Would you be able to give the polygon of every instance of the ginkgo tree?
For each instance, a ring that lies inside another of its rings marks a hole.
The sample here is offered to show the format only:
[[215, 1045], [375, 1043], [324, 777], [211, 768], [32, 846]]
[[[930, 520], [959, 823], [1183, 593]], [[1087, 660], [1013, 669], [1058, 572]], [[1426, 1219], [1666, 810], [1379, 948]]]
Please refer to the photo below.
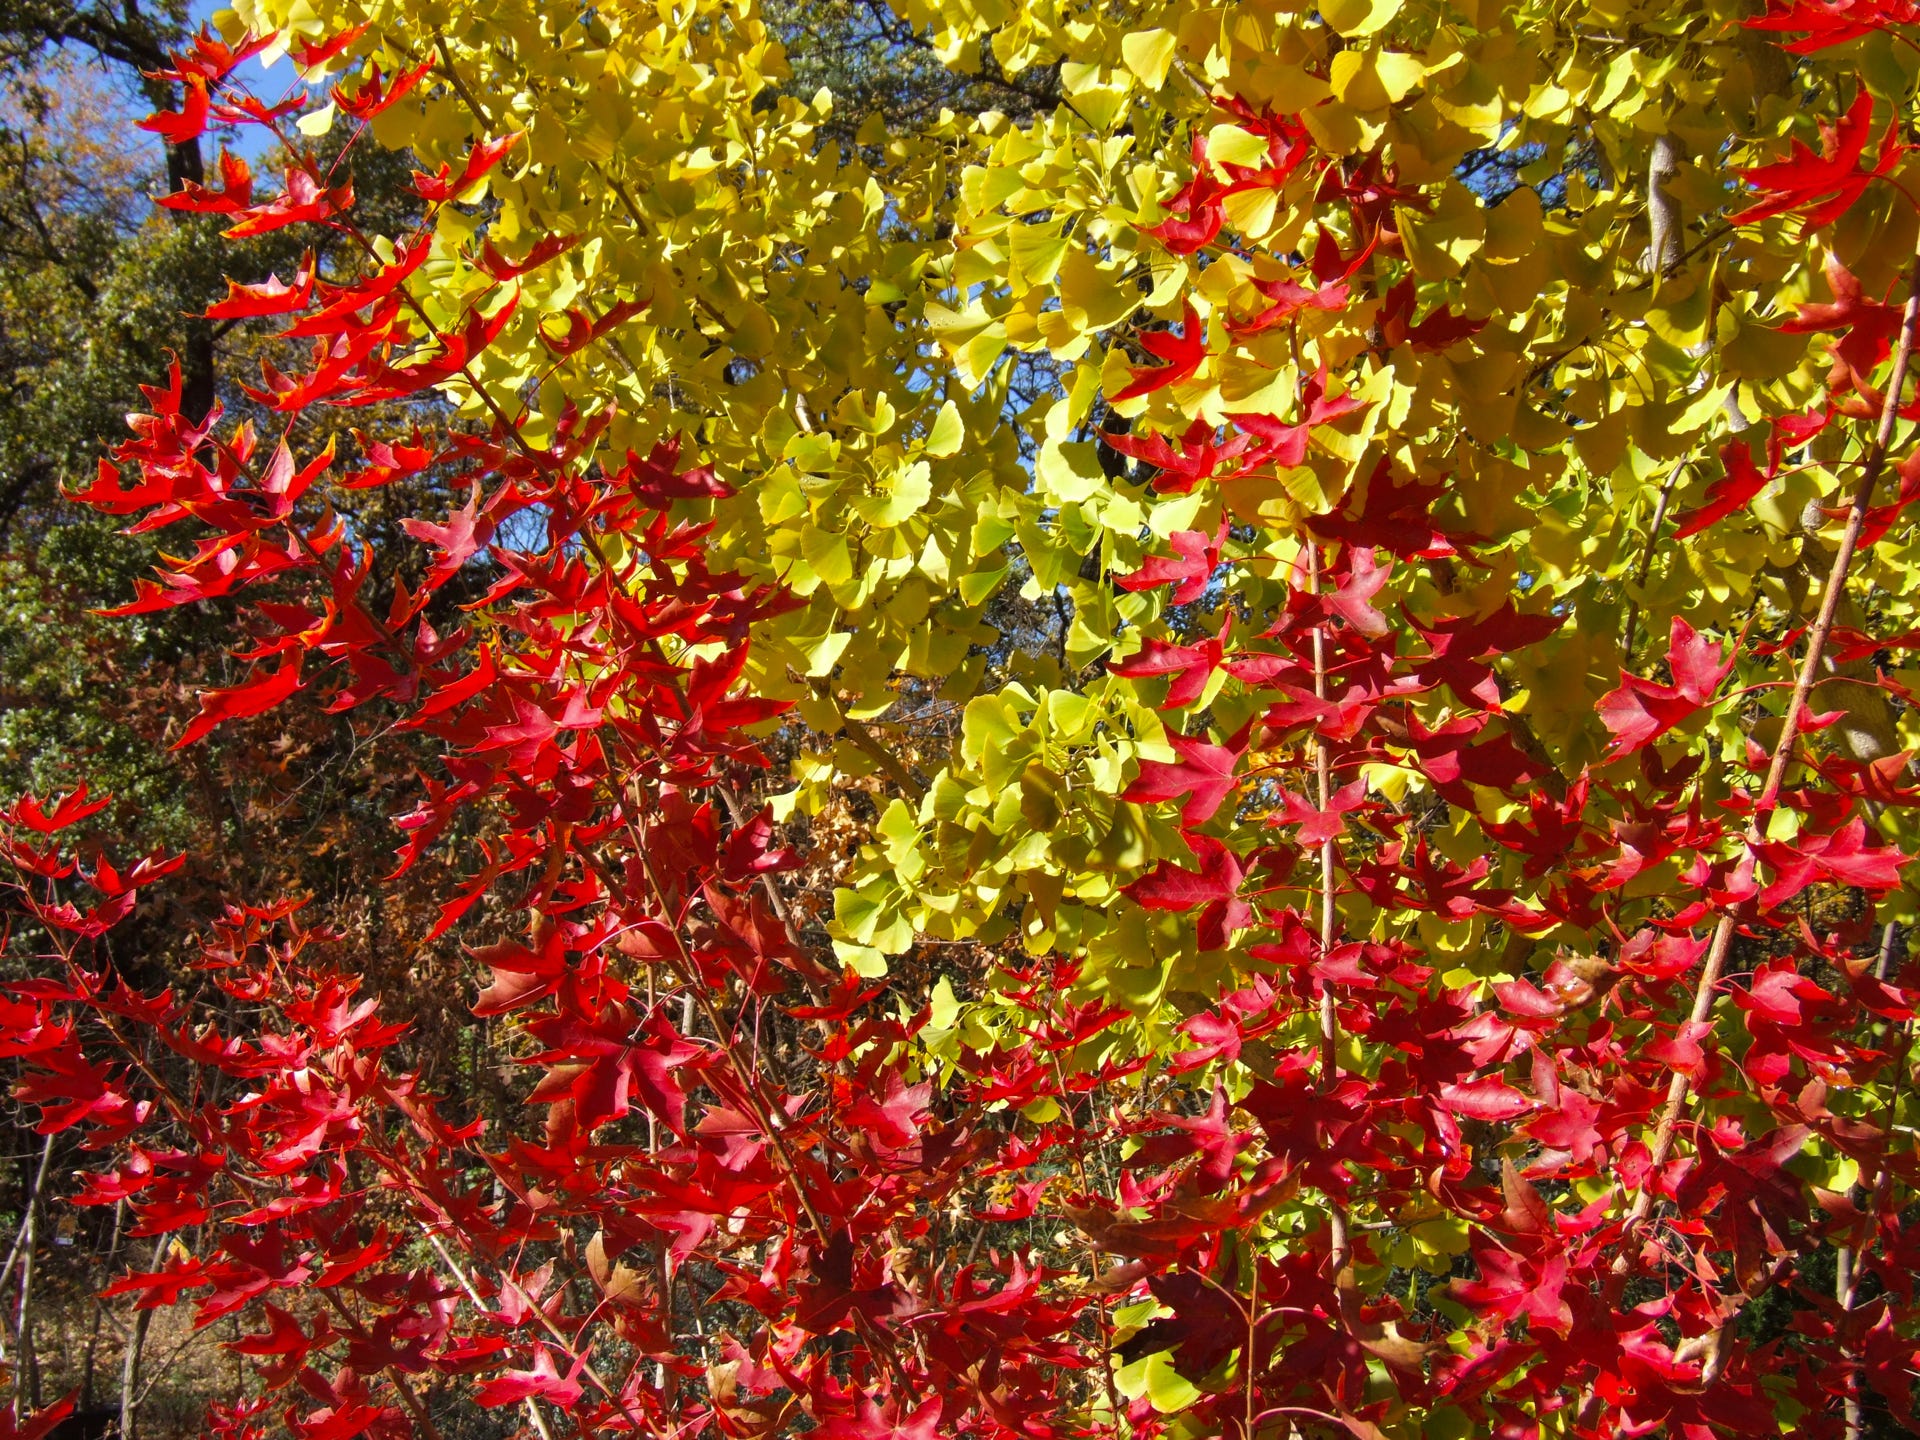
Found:
[[[1397, 3], [893, 5], [899, 45], [1044, 102], [1023, 112], [837, 114], [833, 93], [792, 94], [788, 58], [751, 0], [593, 6], [257, 0], [175, 59], [179, 107], [145, 123], [174, 144], [217, 124], [265, 127], [295, 158], [277, 178], [230, 154], [167, 204], [225, 218], [234, 241], [309, 225], [350, 241], [284, 279], [233, 285], [216, 318], [280, 317], [309, 359], [262, 372], [247, 419], [190, 413], [175, 375], [74, 500], [170, 536], [126, 614], [195, 603], [231, 613], [244, 682], [206, 693], [180, 744], [306, 705], [430, 739], [441, 757], [398, 822], [399, 873], [445, 851], [464, 868], [431, 930], [472, 944], [478, 1017], [528, 1078], [515, 1114], [488, 1118], [421, 1083], [393, 997], [330, 962], [325, 906], [244, 895], [208, 926], [194, 975], [163, 991], [128, 983], [109, 937], [172, 860], [113, 856], [103, 798], [18, 799], [4, 815], [27, 979], [9, 988], [0, 1038], [41, 1131], [85, 1146], [75, 1206], [124, 1206], [154, 1254], [108, 1293], [240, 1320], [257, 1379], [212, 1408], [211, 1435], [479, 1434], [487, 1410], [536, 1435], [1866, 1435], [1912, 1424], [1915, 1373], [1912, 851], [1915, 446], [1920, 12], [1902, 4]], [[413, 155], [421, 226], [376, 234], [314, 145], [335, 130]], [[404, 525], [432, 562], [412, 587], [351, 519], [350, 494], [431, 473], [463, 503]], [[358, 407], [437, 404], [446, 437], [357, 429]], [[435, 593], [478, 571], [480, 596], [449, 615]]]

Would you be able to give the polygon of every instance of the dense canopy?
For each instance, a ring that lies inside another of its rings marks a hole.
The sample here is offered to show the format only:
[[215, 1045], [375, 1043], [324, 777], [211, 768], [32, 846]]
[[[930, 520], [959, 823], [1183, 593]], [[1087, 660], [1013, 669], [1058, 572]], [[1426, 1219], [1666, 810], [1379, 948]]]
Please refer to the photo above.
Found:
[[[198, 860], [126, 846], [107, 796], [79, 788], [0, 811], [12, 881], [0, 1049], [43, 1148], [24, 1195], [9, 1351], [38, 1390], [72, 1363], [36, 1346], [29, 1301], [38, 1238], [112, 1214], [103, 1305], [129, 1322], [123, 1390], [137, 1374], [148, 1315], [183, 1307], [237, 1362], [221, 1367], [205, 1434], [883, 1438], [1891, 1435], [1914, 1424], [1920, 8], [1888, 0], [244, 0], [148, 76], [167, 106], [140, 123], [170, 148], [160, 207], [231, 274], [108, 460], [63, 476], [151, 565], [102, 623], [197, 617], [221, 655], [164, 742], [220, 751], [275, 814], [343, 835], [386, 806], [397, 856], [261, 892]], [[64, 1414], [52, 1384], [15, 1407], [21, 1435]]]

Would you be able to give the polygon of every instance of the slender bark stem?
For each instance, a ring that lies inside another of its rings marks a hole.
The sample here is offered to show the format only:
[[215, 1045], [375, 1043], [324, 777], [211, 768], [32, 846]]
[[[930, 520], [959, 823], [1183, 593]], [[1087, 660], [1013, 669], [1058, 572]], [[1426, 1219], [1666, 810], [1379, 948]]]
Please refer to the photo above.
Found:
[[[1803, 712], [1817, 679], [1871, 502], [1898, 425], [1900, 400], [1911, 364], [1920, 317], [1920, 254], [1916, 254], [1908, 279], [1908, 293], [1879, 424], [1850, 500], [1846, 521], [1801, 664], [1746, 838], [1749, 847], [1760, 843], [1793, 756]], [[1653, 1178], [1671, 1155], [1680, 1120], [1691, 1094], [1691, 1078], [1677, 1071], [1670, 1081], [1645, 1168], [1646, 1180], [1637, 1190], [1606, 1287], [1608, 1304], [1617, 1302], [1632, 1264], [1633, 1246], [1654, 1204]], [[1723, 913], [1713, 932], [1696, 986], [1689, 1019], [1694, 1025], [1706, 1022], [1714, 1010], [1719, 983], [1739, 920], [1738, 910]], [[1580, 1410], [1581, 1423], [1590, 1423], [1600, 1402], [1591, 1390]]]
[[[742, 1097], [754, 1110], [754, 1119], [762, 1127], [788, 1174], [796, 1200], [807, 1217], [816, 1240], [824, 1249], [829, 1243], [828, 1230], [807, 1193], [804, 1179], [784, 1132], [777, 1126], [775, 1107], [761, 1095], [751, 1069], [745, 1064], [732, 1041], [730, 1028], [725, 1025], [699, 981], [698, 971], [677, 927], [670, 928], [680, 953], [680, 962], [672, 967], [685, 989], [688, 1000], [699, 1005], [715, 1031], [715, 1038], [740, 1084]], [[635, 853], [663, 918], [669, 914], [665, 893], [652, 866], [645, 835], [637, 832]]]
[[816, 681], [812, 687], [816, 695], [830, 703], [847, 734], [859, 750], [867, 755], [916, 803], [924, 796], [925, 788], [906, 769], [897, 757], [882, 744], [865, 725], [842, 709], [826, 681]]
[[[96, 1296], [92, 1303], [92, 1314], [88, 1338], [83, 1359], [80, 1392], [80, 1407], [85, 1410], [92, 1406], [97, 1352], [103, 1318], [105, 1314], [105, 1302]], [[115, 1202], [113, 1224], [108, 1251], [104, 1259], [104, 1265], [110, 1269], [117, 1256], [122, 1240], [126, 1206], [126, 1202], [124, 1198]]]
[[14, 1248], [19, 1264], [19, 1287], [12, 1322], [12, 1330], [16, 1347], [14, 1370], [14, 1410], [16, 1421], [22, 1422], [41, 1405], [41, 1376], [33, 1334], [34, 1318], [32, 1305], [39, 1216], [54, 1137], [50, 1133], [45, 1140]]
[[[153, 1311], [144, 1308], [136, 1310], [122, 1360], [119, 1426], [119, 1440], [136, 1440], [136, 1422], [140, 1398], [139, 1383], [142, 1354]], [[156, 1236], [148, 1269], [159, 1270], [164, 1252], [164, 1240]]]
[[[1853, 1251], [1851, 1247], [1840, 1247], [1836, 1255], [1835, 1299], [1843, 1311], [1852, 1310], [1856, 1291], [1856, 1280]], [[1844, 1432], [1845, 1440], [1859, 1440], [1863, 1423], [1863, 1412], [1859, 1397], [1856, 1377], [1848, 1377], [1848, 1389], [1843, 1404]]]
[[[1908, 1019], [1900, 1028], [1900, 1043], [1890, 1077], [1888, 1094], [1883, 1106], [1883, 1145], [1889, 1153], [1893, 1142], [1900, 1092], [1906, 1078], [1914, 1033], [1914, 1022]], [[1844, 1246], [1837, 1255], [1836, 1280], [1836, 1299], [1842, 1311], [1852, 1311], [1857, 1304], [1859, 1281], [1865, 1257]], [[1845, 1440], [1860, 1440], [1865, 1425], [1857, 1375], [1851, 1378], [1843, 1408]], [[1900, 933], [1897, 922], [1886, 923], [1874, 970], [1875, 979], [1885, 980]], [[1881, 1214], [1891, 1185], [1892, 1172], [1883, 1156], [1872, 1194], [1870, 1213], [1877, 1218]]]
[[[1328, 837], [1320, 846], [1320, 949], [1323, 962], [1333, 947], [1338, 932], [1335, 890], [1336, 858], [1335, 841]], [[1338, 1012], [1331, 982], [1322, 978], [1319, 1008], [1322, 1088], [1330, 1092], [1338, 1085]], [[1330, 1247], [1329, 1271], [1336, 1276], [1346, 1264], [1348, 1249], [1347, 1216], [1343, 1204], [1329, 1196]], [[1331, 758], [1324, 734], [1315, 731], [1315, 763], [1318, 808], [1323, 814], [1331, 808]], [[1315, 698], [1323, 702], [1327, 699], [1327, 669], [1324, 626], [1317, 624], [1312, 629]], [[1317, 599], [1321, 580], [1317, 541], [1308, 540], [1307, 549], [1309, 587]]]
[[1259, 1253], [1257, 1247], [1249, 1247], [1251, 1276], [1246, 1319], [1246, 1348], [1241, 1361], [1244, 1374], [1244, 1440], [1253, 1440], [1256, 1399], [1256, 1357], [1259, 1321]]
[[454, 63], [449, 45], [443, 33], [435, 32], [434, 45], [440, 61], [439, 69], [448, 79], [455, 91], [487, 132], [492, 133], [497, 129], [486, 109], [466, 84]]
[[[1684, 458], [1672, 467], [1659, 493], [1643, 550], [1637, 566], [1633, 582], [1636, 588], [1645, 587], [1673, 493], [1688, 460]], [[1640, 611], [1640, 601], [1631, 598], [1623, 629], [1621, 660], [1623, 667], [1631, 668]]]
[[[531, 1313], [569, 1361], [580, 1366], [580, 1373], [614, 1405], [633, 1428], [634, 1435], [650, 1433], [653, 1428], [643, 1424], [613, 1386], [605, 1380], [538, 1304], [530, 1305]], [[423, 1223], [417, 1222], [431, 1245], [477, 1308], [483, 1311], [487, 1308], [475, 1285], [439, 1237]]]
[[[11, 1282], [15, 1266], [20, 1263], [24, 1250], [30, 1250], [33, 1242], [29, 1224], [37, 1207], [49, 1165], [54, 1136], [48, 1135], [44, 1140], [37, 1168], [26, 1197], [21, 1224], [17, 1231], [4, 1265], [0, 1265], [0, 1288]], [[0, 1338], [0, 1361], [6, 1356], [4, 1338]]]
[[[1756, 805], [1748, 843], [1758, 843], [1792, 760], [1801, 720], [1820, 668], [1879, 476], [1883, 471], [1898, 420], [1899, 401], [1911, 362], [1920, 312], [1920, 258], [1916, 258], [1909, 280], [1909, 294], [1878, 429], [1849, 504], [1846, 522], [1786, 713]], [[1715, 929], [1696, 989], [1690, 1020], [1703, 1023], [1712, 1013], [1719, 981], [1738, 921], [1736, 912], [1724, 913]], [[1687, 1075], [1675, 1073], [1651, 1150], [1649, 1174], [1664, 1163], [1672, 1147], [1675, 1130], [1691, 1089]], [[1652, 1189], [1642, 1186], [1636, 1198], [1631, 1219], [1639, 1222], [1652, 1207]]]

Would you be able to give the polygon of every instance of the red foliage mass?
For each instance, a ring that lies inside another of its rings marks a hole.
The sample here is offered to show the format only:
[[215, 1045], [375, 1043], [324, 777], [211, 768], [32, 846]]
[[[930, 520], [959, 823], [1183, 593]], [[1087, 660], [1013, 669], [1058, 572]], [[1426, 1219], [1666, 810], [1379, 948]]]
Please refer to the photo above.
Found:
[[[433, 1432], [423, 1391], [461, 1382], [480, 1406], [559, 1407], [584, 1433], [780, 1435], [808, 1416], [824, 1437], [1076, 1436], [1108, 1392], [1114, 1304], [1149, 1295], [1166, 1311], [1116, 1348], [1121, 1361], [1164, 1351], [1196, 1379], [1237, 1354], [1237, 1386], [1203, 1393], [1194, 1418], [1220, 1436], [1286, 1416], [1374, 1435], [1383, 1373], [1400, 1401], [1458, 1408], [1482, 1434], [1538, 1434], [1539, 1416], [1575, 1405], [1582, 1434], [1770, 1431], [1784, 1395], [1818, 1413], [1864, 1382], [1904, 1412], [1914, 1360], [1913, 1244], [1886, 1182], [1861, 1201], [1814, 1188], [1792, 1167], [1815, 1136], [1874, 1176], [1917, 1178], [1889, 1130], [1827, 1100], [1898, 1062], [1847, 1019], [1851, 1007], [1906, 1022], [1920, 973], [1863, 962], [1860, 934], [1815, 932], [1789, 903], [1816, 882], [1884, 895], [1907, 857], [1871, 839], [1860, 809], [1918, 798], [1840, 760], [1780, 795], [1792, 838], [1751, 837], [1729, 865], [1699, 858], [1751, 817], [1648, 747], [1716, 702], [1733, 654], [1676, 620], [1663, 682], [1623, 674], [1600, 713], [1644, 777], [1612, 823], [1588, 815], [1594, 778], [1550, 775], [1502, 694], [1492, 660], [1551, 642], [1560, 618], [1506, 609], [1421, 630], [1411, 655], [1373, 604], [1394, 557], [1471, 560], [1476, 541], [1433, 518], [1442, 489], [1379, 471], [1312, 526], [1312, 548], [1254, 640], [1147, 649], [1120, 674], [1170, 674], [1182, 705], [1223, 667], [1267, 702], [1228, 744], [1180, 735], [1123, 798], [1179, 802], [1193, 865], [1163, 863], [1128, 887], [1144, 908], [1188, 915], [1201, 950], [1240, 945], [1269, 971], [1183, 1023], [1181, 1048], [1155, 1060], [1086, 1060], [1125, 1008], [1072, 999], [1069, 961], [1008, 969], [1009, 992], [1031, 1012], [1022, 1047], [957, 1051], [944, 1084], [922, 1073], [912, 1042], [928, 1021], [816, 959], [778, 910], [766, 877], [789, 864], [769, 820], [721, 804], [729, 779], [766, 763], [749, 730], [783, 709], [743, 685], [753, 626], [794, 602], [706, 564], [707, 525], [675, 517], [676, 504], [730, 493], [673, 440], [610, 470], [582, 459], [610, 417], [572, 415], [540, 446], [503, 413], [445, 450], [371, 442], [351, 475], [182, 410], [177, 375], [80, 501], [149, 529], [195, 524], [193, 553], [166, 561], [127, 612], [215, 600], [249, 605], [249, 679], [208, 693], [180, 743], [304, 696], [341, 711], [381, 704], [443, 746], [444, 770], [402, 822], [404, 871], [461, 816], [489, 817], [478, 868], [441, 911], [442, 931], [486, 897], [523, 920], [523, 935], [473, 952], [489, 977], [475, 1015], [512, 1016], [530, 1042], [525, 1128], [454, 1115], [405, 1065], [405, 1039], [292, 904], [232, 908], [206, 937], [198, 965], [212, 1001], [131, 989], [95, 944], [170, 867], [155, 857], [124, 871], [61, 842], [105, 802], [19, 799], [0, 818], [19, 901], [53, 936], [45, 972], [0, 999], [0, 1042], [43, 1134], [77, 1133], [100, 1158], [74, 1203], [129, 1206], [135, 1235], [200, 1237], [107, 1292], [251, 1326], [231, 1348], [254, 1359], [270, 1398], [213, 1412], [213, 1434], [252, 1435], [269, 1408], [303, 1438]], [[284, 414], [406, 395], [466, 374], [512, 313], [514, 278], [564, 252], [571, 237], [544, 237], [521, 261], [475, 257], [497, 284], [456, 325], [434, 327], [401, 285], [426, 252], [415, 235], [360, 280], [235, 287], [220, 314], [283, 314], [313, 346], [309, 370], [267, 374], [257, 399]], [[1332, 900], [1538, 929], [1611, 923], [1611, 894], [1672, 858], [1674, 904], [1661, 920], [1530, 980], [1458, 986], [1407, 943], [1346, 940], [1281, 896], [1298, 860], [1364, 825], [1378, 843], [1344, 858]], [[1356, 1272], [1384, 1266], [1391, 1237], [1321, 1224], [1248, 1258], [1253, 1227], [1305, 1190], [1459, 1236], [1470, 1262], [1440, 1292], [1465, 1323], [1359, 1287]], [[1392, 807], [1368, 801], [1360, 767], [1391, 759], [1457, 805], [1489, 790], [1517, 808], [1486, 832], [1554, 883], [1534, 909]], [[432, 559], [422, 589], [377, 596], [371, 556], [323, 501], [330, 490], [378, 487], [436, 464], [458, 476], [459, 509], [404, 525]], [[1307, 430], [1353, 407], [1306, 383], [1298, 421], [1234, 416], [1243, 436], [1115, 443], [1190, 490], [1223, 463], [1295, 464]], [[1741, 1342], [1729, 1324], [1816, 1246], [1843, 1241], [1881, 1288], [1857, 1308], [1810, 1308], [1794, 1341]], [[300, 222], [352, 227], [350, 193], [297, 160], [280, 195], [258, 203], [238, 162], [176, 204], [235, 217], [234, 236]], [[1722, 1050], [1683, 992], [1717, 907], [1785, 953], [1726, 984], [1752, 1043]], [[1270, 164], [1189, 185], [1161, 230], [1180, 251], [1213, 241], [1226, 193], [1283, 181], [1305, 158], [1299, 127], [1247, 113]], [[1856, 107], [1826, 156], [1748, 173], [1782, 207], [1826, 209], [1857, 183], [1868, 112]], [[1250, 1065], [1247, 1092], [1120, 1120], [1110, 1098], [1149, 1064], [1169, 1078], [1235, 1057]], [[1036, 1265], [1009, 1238], [968, 1252], [952, 1242], [961, 1214], [988, 1228], [1057, 1216], [1088, 1236], [1096, 1281]], [[188, 101], [150, 126], [171, 140], [266, 107], [217, 97], [237, 56], [206, 41], [180, 64]], [[1200, 596], [1229, 537], [1182, 530], [1126, 586]], [[423, 618], [428, 596], [485, 555], [500, 574], [472, 627], [443, 635]], [[1312, 286], [1266, 285], [1275, 312], [1344, 304], [1356, 266], [1323, 234]], [[1207, 348], [1193, 308], [1122, 394], [1144, 395], [1194, 374]], [[1882, 323], [1836, 280], [1836, 303], [1800, 323], [1872, 331], [1847, 362], [1857, 387], [1886, 355]], [[1679, 1076], [1710, 1101], [1743, 1086], [1743, 1105], [1681, 1113], [1679, 1150], [1645, 1136]], [[1742, 447], [1690, 526], [1731, 516], [1764, 482]], [[1243, 803], [1266, 808], [1279, 840], [1243, 854], [1205, 827]], [[1300, 1016], [1368, 1047], [1367, 1068], [1320, 1049], [1267, 1048]], [[506, 136], [416, 187], [445, 204], [511, 151]], [[760, 1021], [772, 1006], [806, 1028], [807, 1067], [767, 1064]], [[1441, 347], [1471, 328], [1443, 311], [1412, 325], [1410, 292], [1393, 300], [1397, 339]], [[1255, 757], [1306, 739], [1326, 758], [1318, 795]], [[571, 314], [555, 351], [579, 349], [635, 311]], [[1803, 4], [1761, 23], [1833, 37], [1853, 22]], [[1445, 687], [1458, 718], [1428, 732], [1405, 701]], [[1489, 1164], [1489, 1127], [1533, 1146], [1527, 1165]], [[358, 91], [362, 119], [421, 74]], [[1146, 1399], [1123, 1409], [1135, 1436], [1161, 1425]], [[982, 1206], [979, 1187], [998, 1176], [1012, 1199]], [[1118, 1162], [1113, 1186], [1090, 1181], [1091, 1160]], [[44, 1434], [55, 1410], [5, 1432]]]

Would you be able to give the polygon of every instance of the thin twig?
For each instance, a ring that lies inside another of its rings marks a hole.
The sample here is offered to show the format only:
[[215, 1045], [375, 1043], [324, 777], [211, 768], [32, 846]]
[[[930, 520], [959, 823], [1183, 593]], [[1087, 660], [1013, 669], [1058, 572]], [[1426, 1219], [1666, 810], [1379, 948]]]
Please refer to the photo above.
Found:
[[[1331, 981], [1322, 977], [1319, 1007], [1322, 1088], [1330, 1094], [1337, 1086], [1339, 1074], [1337, 1050], [1339, 1035], [1337, 1005]], [[1337, 932], [1335, 889], [1336, 859], [1335, 840], [1329, 836], [1320, 846], [1320, 952], [1323, 963], [1333, 948]], [[1329, 1195], [1330, 1242], [1329, 1271], [1336, 1277], [1346, 1264], [1348, 1249], [1347, 1218], [1343, 1204]], [[1315, 758], [1318, 809], [1323, 815], [1331, 809], [1331, 760], [1324, 733], [1316, 725]], [[1327, 670], [1324, 626], [1316, 623], [1312, 631], [1315, 698], [1324, 703], [1327, 697]], [[1317, 598], [1320, 588], [1320, 571], [1317, 541], [1307, 540], [1308, 586]]]
[[899, 786], [917, 803], [924, 796], [925, 787], [914, 778], [894, 755], [882, 745], [862, 723], [847, 713], [839, 704], [825, 681], [815, 681], [812, 687], [816, 695], [833, 705], [836, 715], [853, 743], [877, 763], [895, 783]]
[[467, 86], [454, 63], [449, 45], [443, 33], [435, 31], [434, 44], [440, 58], [440, 68], [464, 103], [489, 133], [494, 132], [495, 127], [486, 109]]
[[[46, 1136], [42, 1146], [37, 1169], [29, 1191], [25, 1212], [4, 1264], [0, 1266], [0, 1290], [9, 1283], [15, 1266], [20, 1260], [23, 1246], [29, 1243], [29, 1219], [42, 1191], [50, 1160], [54, 1139], [51, 1133]], [[4, 1359], [4, 1346], [0, 1344], [0, 1359]]]
[[[1888, 1093], [1883, 1104], [1883, 1146], [1891, 1153], [1902, 1081], [1906, 1078], [1914, 1034], [1914, 1022], [1910, 1019], [1902, 1024], [1900, 1046], [1890, 1076]], [[1865, 1256], [1855, 1254], [1851, 1247], [1840, 1247], [1836, 1259], [1836, 1300], [1843, 1311], [1852, 1311], [1857, 1304], [1859, 1279]], [[1848, 1392], [1843, 1403], [1845, 1440], [1860, 1440], [1864, 1426], [1864, 1412], [1859, 1393], [1857, 1376], [1849, 1377]], [[1883, 929], [1882, 941], [1874, 969], [1875, 979], [1884, 981], [1900, 931], [1897, 922], [1889, 921]], [[1873, 1190], [1870, 1213], [1876, 1217], [1882, 1214], [1893, 1177], [1891, 1167], [1884, 1154]]]
[[[746, 1065], [732, 1041], [730, 1027], [725, 1025], [698, 978], [698, 970], [676, 925], [667, 926], [681, 955], [679, 963], [667, 962], [685, 988], [689, 1001], [700, 1006], [715, 1031], [715, 1039], [739, 1082], [741, 1097], [754, 1112], [753, 1117], [765, 1134], [786, 1171], [796, 1200], [807, 1217], [817, 1242], [823, 1250], [830, 1244], [829, 1232], [807, 1192], [805, 1181], [785, 1134], [775, 1121], [776, 1108], [760, 1094], [750, 1068]], [[635, 824], [635, 852], [663, 922], [672, 912], [652, 864], [646, 836]]]
[[[397, 1368], [388, 1366], [389, 1371], [397, 1392], [428, 1440], [441, 1440], [440, 1434], [425, 1406], [414, 1391], [406, 1376]], [[370, 1342], [372, 1337], [365, 1327], [346, 1305], [336, 1289], [329, 1288], [323, 1292], [330, 1305], [347, 1323], [358, 1338]]]
[[[1636, 589], [1644, 587], [1650, 573], [1653, 559], [1676, 484], [1690, 457], [1683, 457], [1670, 471], [1659, 493], [1642, 553], [1637, 566], [1633, 584]], [[1631, 669], [1641, 602], [1637, 597], [1630, 596], [1621, 649], [1621, 662], [1624, 667]]]
[[[1758, 846], [1792, 759], [1803, 712], [1815, 684], [1880, 474], [1884, 468], [1899, 419], [1900, 399], [1911, 363], [1920, 319], [1920, 253], [1916, 255], [1909, 277], [1909, 292], [1879, 424], [1849, 504], [1845, 526], [1763, 785], [1757, 798], [1746, 842]], [[1612, 1265], [1607, 1287], [1607, 1302], [1617, 1302], [1632, 1264], [1633, 1243], [1655, 1203], [1653, 1181], [1671, 1154], [1682, 1114], [1691, 1094], [1691, 1076], [1678, 1070], [1671, 1080], [1640, 1185], [1623, 1231], [1621, 1248]], [[1724, 913], [1714, 930], [1695, 990], [1689, 1021], [1697, 1026], [1710, 1020], [1717, 998], [1719, 983], [1739, 920], [1738, 910]], [[1596, 1392], [1590, 1391], [1580, 1413], [1582, 1423], [1590, 1423], [1600, 1402]]]

